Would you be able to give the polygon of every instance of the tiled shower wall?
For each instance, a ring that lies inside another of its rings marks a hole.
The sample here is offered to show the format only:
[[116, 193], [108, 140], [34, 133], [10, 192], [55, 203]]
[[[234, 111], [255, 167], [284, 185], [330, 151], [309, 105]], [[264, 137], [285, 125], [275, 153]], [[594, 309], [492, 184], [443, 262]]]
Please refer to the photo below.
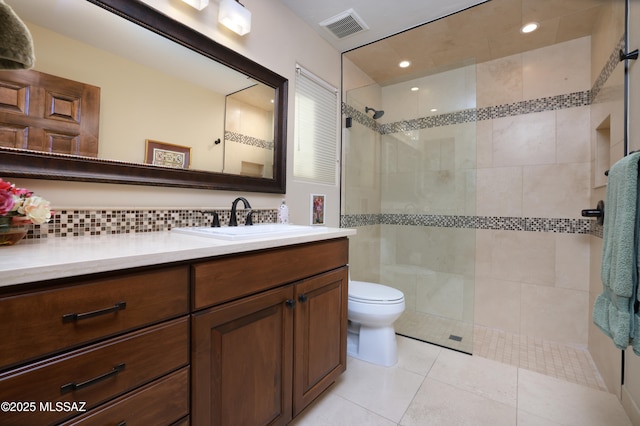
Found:
[[[477, 106], [459, 113], [382, 124], [364, 122], [381, 135], [420, 130], [418, 149], [428, 150], [427, 145], [439, 138], [428, 135], [432, 128], [446, 129], [449, 134], [475, 132], [476, 147], [452, 145], [449, 162], [475, 161], [475, 169], [469, 168], [462, 179], [440, 174], [441, 182], [434, 181], [425, 186], [457, 188], [466, 180], [475, 182], [474, 191], [462, 191], [464, 199], [452, 199], [442, 204], [441, 198], [418, 193], [410, 194], [405, 203], [408, 211], [382, 201], [380, 213], [346, 211], [342, 219], [343, 226], [358, 226], [367, 242], [354, 242], [354, 246], [364, 247], [374, 255], [373, 239], [378, 235], [382, 260], [390, 251], [398, 265], [423, 265], [426, 258], [439, 269], [447, 266], [460, 277], [471, 277], [471, 283], [445, 281], [430, 297], [453, 305], [442, 308], [442, 315], [464, 315], [466, 305], [472, 305], [473, 321], [479, 325], [562, 342], [586, 345], [589, 319], [589, 245], [591, 235], [601, 235], [602, 229], [580, 215], [581, 209], [591, 207], [590, 101], [592, 93], [598, 91], [616, 63], [611, 60], [602, 71], [603, 77], [591, 88], [590, 41], [588, 37], [476, 65]], [[379, 274], [380, 282], [410, 291], [405, 282], [416, 278], [410, 268], [404, 267], [394, 276]], [[455, 234], [470, 229], [466, 247], [451, 243]], [[361, 192], [351, 187], [347, 175], [346, 194], [366, 199], [367, 187]], [[364, 256], [354, 255], [351, 261], [354, 273], [359, 269], [357, 262]], [[405, 184], [384, 191], [408, 192]], [[343, 107], [347, 116], [357, 116], [348, 104]], [[379, 177], [384, 187], [386, 178], [381, 164]], [[349, 155], [350, 146], [347, 150], [347, 168], [351, 167]], [[379, 161], [384, 164], [386, 154], [383, 150]], [[456, 191], [442, 191], [445, 197]], [[609, 46], [616, 54], [619, 46]]]

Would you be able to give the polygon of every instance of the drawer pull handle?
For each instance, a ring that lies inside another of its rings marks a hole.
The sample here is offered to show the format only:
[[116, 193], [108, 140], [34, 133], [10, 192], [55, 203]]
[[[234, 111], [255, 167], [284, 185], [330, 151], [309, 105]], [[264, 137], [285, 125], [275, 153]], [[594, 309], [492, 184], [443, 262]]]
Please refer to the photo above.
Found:
[[63, 315], [62, 319], [64, 323], [72, 322], [95, 317], [122, 310], [126, 309], [126, 302], [117, 302], [114, 306], [89, 312], [83, 313], [72, 313]]
[[97, 377], [88, 380], [84, 382], [78, 383], [70, 383], [63, 385], [60, 389], [62, 394], [82, 389], [117, 375], [117, 374], [125, 369], [125, 364], [124, 363], [117, 365], [110, 371]]
[[126, 421], [122, 421], [116, 426], [125, 426], [127, 425]]
[[299, 302], [301, 302], [303, 303], [308, 301], [308, 296], [305, 294], [300, 294], [298, 298]]

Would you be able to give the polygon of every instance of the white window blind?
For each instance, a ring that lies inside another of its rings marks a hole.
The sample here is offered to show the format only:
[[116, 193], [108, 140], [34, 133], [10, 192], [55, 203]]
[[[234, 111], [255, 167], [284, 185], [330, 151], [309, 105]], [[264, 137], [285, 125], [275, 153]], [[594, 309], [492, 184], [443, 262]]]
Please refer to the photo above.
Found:
[[294, 177], [299, 180], [335, 185], [337, 181], [337, 152], [339, 124], [338, 109], [338, 90], [297, 65], [296, 70], [295, 108], [294, 151]]

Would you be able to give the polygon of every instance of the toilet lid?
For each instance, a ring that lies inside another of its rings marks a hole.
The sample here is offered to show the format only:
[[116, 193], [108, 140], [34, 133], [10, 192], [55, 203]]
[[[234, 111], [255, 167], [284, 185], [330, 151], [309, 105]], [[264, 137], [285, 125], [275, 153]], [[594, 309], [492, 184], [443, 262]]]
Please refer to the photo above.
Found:
[[348, 293], [349, 299], [365, 302], [385, 303], [396, 303], [401, 302], [404, 298], [404, 294], [399, 290], [394, 288], [379, 284], [357, 281], [351, 281], [349, 284], [349, 289]]

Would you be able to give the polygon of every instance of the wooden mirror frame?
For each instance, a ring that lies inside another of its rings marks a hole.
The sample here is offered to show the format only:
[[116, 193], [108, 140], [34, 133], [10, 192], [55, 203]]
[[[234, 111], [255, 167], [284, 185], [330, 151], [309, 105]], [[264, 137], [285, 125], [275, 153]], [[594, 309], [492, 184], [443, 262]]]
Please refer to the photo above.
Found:
[[189, 27], [159, 12], [138, 0], [86, 0], [111, 12], [211, 59], [221, 63], [275, 89], [274, 130], [274, 164], [273, 179], [252, 177], [212, 172], [164, 168], [143, 164], [42, 153], [24, 150], [0, 149], [0, 170], [3, 176], [43, 179], [141, 185], [274, 193], [286, 193], [286, 150], [288, 80], [261, 65], [218, 43]]

